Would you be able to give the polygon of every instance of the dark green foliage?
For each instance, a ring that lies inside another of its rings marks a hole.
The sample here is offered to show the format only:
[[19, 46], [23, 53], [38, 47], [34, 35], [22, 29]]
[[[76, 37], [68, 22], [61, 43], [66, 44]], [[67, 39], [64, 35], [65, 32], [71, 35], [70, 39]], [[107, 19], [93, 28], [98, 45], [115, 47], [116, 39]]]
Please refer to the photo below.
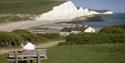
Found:
[[89, 34], [85, 33], [82, 33], [78, 34], [72, 34], [66, 37], [67, 44], [69, 41], [69, 43], [74, 44], [96, 44], [109, 43], [125, 43], [125, 38], [124, 40], [125, 36], [125, 35], [119, 34], [115, 35], [117, 34], [112, 34], [98, 33], [93, 33]]
[[3, 46], [14, 46], [18, 45], [22, 42], [30, 38], [30, 36], [28, 36], [29, 34], [25, 32], [23, 32], [19, 30], [17, 30], [21, 32], [19, 33], [17, 33], [16, 30], [12, 32], [0, 32], [0, 45]]
[[51, 40], [60, 39], [60, 35], [56, 33], [53, 33], [49, 34], [51, 33], [45, 34], [39, 34], [41, 33], [35, 34], [25, 30], [15, 30], [11, 32], [0, 32], [0, 46], [6, 46], [4, 47], [9, 46], [13, 46], [20, 45], [20, 43], [25, 41], [28, 40], [34, 43], [38, 43], [45, 42], [48, 40]]
[[35, 36], [34, 34], [29, 32], [30, 31], [22, 30], [13, 30], [15, 31], [11, 31], [16, 34], [17, 34], [22, 37], [23, 37], [23, 40], [31, 40], [36, 37]]
[[84, 32], [77, 34], [70, 34], [70, 35], [66, 37], [66, 45], [67, 43], [70, 44], [96, 44], [109, 43], [109, 44], [114, 43], [125, 43], [125, 25], [118, 25], [116, 26], [117, 25], [110, 27], [102, 29], [100, 32], [96, 33], [84, 33]]
[[36, 35], [40, 36], [50, 39], [54, 39], [61, 38], [60, 34], [56, 33], [46, 33], [44, 34], [38, 34]]
[[19, 36], [15, 34], [8, 32], [0, 32], [0, 44], [1, 46], [5, 46], [12, 45], [12, 46], [19, 45], [20, 40], [22, 40], [22, 37]]
[[125, 25], [116, 25], [106, 28], [102, 29], [100, 32], [106, 33], [110, 34], [108, 33], [119, 34], [125, 34]]

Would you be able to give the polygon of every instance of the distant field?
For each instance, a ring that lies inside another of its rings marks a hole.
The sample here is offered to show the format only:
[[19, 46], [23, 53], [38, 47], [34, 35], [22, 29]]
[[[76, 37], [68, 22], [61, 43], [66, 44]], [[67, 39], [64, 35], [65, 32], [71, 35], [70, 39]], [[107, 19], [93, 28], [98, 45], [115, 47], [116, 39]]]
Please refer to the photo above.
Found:
[[[0, 0], [0, 23], [4, 23], [2, 22], [6, 23], [4, 22], [18, 21], [32, 19], [32, 17], [36, 16], [37, 15], [41, 14], [50, 10], [55, 6], [56, 6], [64, 2], [65, 1], [60, 1], [56, 0], [58, 1], [48, 0]], [[26, 17], [25, 15], [26, 13]]]
[[75, 45], [59, 46], [48, 49], [48, 60], [44, 60], [41, 62], [46, 63], [125, 63], [125, 45], [123, 44], [98, 44], [94, 45]]
[[53, 6], [56, 6], [64, 2], [65, 1], [57, 1], [43, 0], [0, 0], [0, 14], [8, 14], [9, 13], [14, 14], [18, 14], [16, 13], [21, 14], [40, 14], [47, 11], [52, 9]]

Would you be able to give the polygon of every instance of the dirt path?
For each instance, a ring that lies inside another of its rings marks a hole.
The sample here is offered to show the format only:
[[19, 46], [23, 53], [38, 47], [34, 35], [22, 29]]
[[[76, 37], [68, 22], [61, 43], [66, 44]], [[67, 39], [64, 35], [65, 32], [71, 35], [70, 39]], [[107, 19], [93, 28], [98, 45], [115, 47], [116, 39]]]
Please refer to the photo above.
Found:
[[58, 22], [62, 22], [64, 20], [43, 20], [41, 21], [20, 21], [14, 22], [4, 23], [0, 24], [0, 31], [8, 31], [8, 32], [12, 31], [16, 29], [26, 29], [31, 27], [35, 27], [40, 25], [44, 25], [47, 24], [45, 25], [52, 24]]
[[[64, 42], [64, 40], [57, 40], [59, 41], [54, 41], [41, 44], [37, 45], [36, 44], [36, 48], [48, 48], [56, 45], [60, 43], [60, 42]], [[15, 48], [13, 49], [0, 49], [0, 54], [3, 54], [11, 52], [20, 48]]]
[[64, 40], [60, 40], [58, 41], [54, 41], [50, 42], [37, 45], [36, 48], [48, 48], [56, 45], [62, 42], [64, 42]]
[[55, 22], [51, 21], [18, 21], [20, 22], [16, 22], [6, 23], [0, 24], [0, 31], [8, 31], [8, 32], [12, 31], [16, 29], [24, 29], [37, 26], [44, 24], [51, 24]]

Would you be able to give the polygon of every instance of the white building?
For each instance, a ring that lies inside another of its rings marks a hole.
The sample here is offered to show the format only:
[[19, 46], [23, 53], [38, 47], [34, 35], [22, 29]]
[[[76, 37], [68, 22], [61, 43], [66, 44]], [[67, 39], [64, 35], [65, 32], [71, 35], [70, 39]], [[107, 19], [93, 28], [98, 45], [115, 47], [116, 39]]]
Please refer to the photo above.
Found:
[[94, 28], [90, 27], [89, 27], [85, 29], [84, 32], [91, 33], [96, 32], [96, 30]]
[[88, 25], [82, 26], [83, 25], [76, 26], [76, 24], [74, 28], [74, 26], [72, 27], [64, 27], [64, 28], [60, 30], [60, 35], [66, 36], [72, 33], [75, 34], [77, 34], [81, 32], [92, 33], [96, 32], [96, 29], [95, 29], [91, 27], [86, 26]]

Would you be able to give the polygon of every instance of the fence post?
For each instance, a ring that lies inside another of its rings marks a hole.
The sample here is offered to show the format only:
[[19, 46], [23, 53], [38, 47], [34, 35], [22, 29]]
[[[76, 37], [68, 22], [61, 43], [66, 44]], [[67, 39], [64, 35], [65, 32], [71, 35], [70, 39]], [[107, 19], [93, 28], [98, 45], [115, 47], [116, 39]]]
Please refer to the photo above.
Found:
[[37, 63], [40, 63], [40, 55], [38, 49], [37, 52]]
[[15, 63], [18, 63], [18, 53], [19, 52], [15, 51]]

